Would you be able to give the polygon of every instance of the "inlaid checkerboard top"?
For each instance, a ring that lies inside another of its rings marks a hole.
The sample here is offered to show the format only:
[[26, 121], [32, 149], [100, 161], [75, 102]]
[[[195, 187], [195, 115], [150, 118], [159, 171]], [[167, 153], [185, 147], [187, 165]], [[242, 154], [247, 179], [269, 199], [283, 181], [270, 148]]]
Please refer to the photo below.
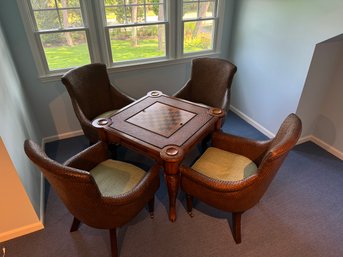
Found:
[[189, 121], [197, 114], [191, 112], [180, 109], [174, 107], [160, 102], [157, 102], [152, 105], [126, 120], [128, 122], [135, 125], [149, 130], [157, 134], [168, 138]]
[[165, 148], [172, 146], [181, 149], [187, 149], [196, 143], [199, 138], [203, 135], [214, 129], [219, 116], [211, 112], [211, 108], [173, 97], [168, 96], [155, 91], [139, 99], [117, 112], [106, 120], [107, 124], [99, 125], [103, 130], [103, 136], [109, 141], [127, 144], [134, 147], [147, 150], [157, 155]]

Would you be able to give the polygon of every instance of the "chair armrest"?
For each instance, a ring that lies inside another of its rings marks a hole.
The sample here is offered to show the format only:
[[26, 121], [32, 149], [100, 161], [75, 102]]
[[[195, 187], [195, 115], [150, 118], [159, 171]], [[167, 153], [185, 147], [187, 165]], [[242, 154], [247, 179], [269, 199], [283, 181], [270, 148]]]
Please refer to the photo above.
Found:
[[174, 94], [172, 95], [175, 97], [183, 99], [188, 99], [190, 95], [190, 87], [189, 83], [190, 85], [190, 81], [191, 80], [187, 81], [185, 85]]
[[226, 151], [242, 155], [248, 158], [253, 161], [258, 165], [259, 165], [268, 149], [271, 143], [271, 140], [262, 141], [245, 138], [229, 134], [220, 131], [218, 132], [214, 132], [212, 136], [212, 146]]
[[84, 126], [91, 128], [89, 129], [94, 129], [91, 121], [86, 117], [78, 104], [76, 100], [72, 98], [72, 102], [74, 109], [76, 115], [81, 125]]
[[135, 99], [129, 96], [122, 92], [121, 92], [116, 88], [112, 85], [111, 85], [110, 89], [111, 95], [112, 101], [113, 99], [113, 104], [115, 108], [115, 109], [119, 109], [124, 107], [135, 101]]
[[110, 158], [110, 155], [107, 144], [103, 142], [98, 142], [72, 157], [65, 162], [64, 165], [82, 170], [89, 171], [101, 162], [106, 160]]

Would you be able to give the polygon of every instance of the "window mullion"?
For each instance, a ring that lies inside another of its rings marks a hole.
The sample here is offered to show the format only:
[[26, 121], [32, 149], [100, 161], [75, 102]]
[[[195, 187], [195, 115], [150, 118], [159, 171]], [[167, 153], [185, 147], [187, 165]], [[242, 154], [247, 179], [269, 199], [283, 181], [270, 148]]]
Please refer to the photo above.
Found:
[[82, 12], [82, 16], [84, 21], [84, 25], [86, 28], [86, 32], [88, 40], [88, 46], [91, 57], [92, 62], [103, 62], [103, 59], [101, 53], [101, 44], [99, 41], [99, 37], [97, 31], [96, 20], [97, 15], [94, 15], [95, 11], [92, 5], [92, 1], [88, 1], [82, 0], [80, 1]]
[[174, 23], [173, 21], [175, 38], [174, 40], [175, 58], [177, 58], [177, 59], [182, 57], [183, 47], [183, 42], [184, 38], [183, 31], [183, 20], [182, 22], [183, 17], [182, 4], [182, 0], [178, 0], [180, 1], [176, 1], [175, 5], [173, 9], [174, 13], [173, 12], [174, 18]]
[[110, 67], [112, 58], [109, 37], [109, 32], [107, 27], [106, 26], [106, 18], [104, 2], [105, 1], [102, 0], [98, 1], [94, 1], [95, 13], [96, 14], [94, 20], [95, 20], [99, 41], [99, 48], [101, 55], [101, 62], [105, 63], [108, 67], [109, 65]]

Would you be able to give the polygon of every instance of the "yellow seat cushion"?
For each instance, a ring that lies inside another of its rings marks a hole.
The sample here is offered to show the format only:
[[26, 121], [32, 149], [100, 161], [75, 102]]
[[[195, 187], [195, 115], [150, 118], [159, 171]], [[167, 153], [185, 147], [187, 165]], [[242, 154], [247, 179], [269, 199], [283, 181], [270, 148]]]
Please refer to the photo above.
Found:
[[93, 177], [100, 191], [103, 196], [114, 196], [126, 193], [132, 189], [142, 180], [146, 173], [144, 170], [134, 165], [125, 162], [114, 160], [109, 159], [102, 162], [92, 169], [90, 173]]
[[112, 110], [105, 112], [95, 117], [95, 119], [104, 118], [108, 118], [114, 114], [114, 113], [118, 111], [116, 110]]
[[204, 153], [194, 164], [191, 168], [204, 175], [218, 180], [229, 181], [236, 181], [241, 180], [252, 175], [257, 172], [257, 167], [255, 163], [249, 159], [241, 155], [236, 154], [229, 152], [213, 147], [209, 147]]

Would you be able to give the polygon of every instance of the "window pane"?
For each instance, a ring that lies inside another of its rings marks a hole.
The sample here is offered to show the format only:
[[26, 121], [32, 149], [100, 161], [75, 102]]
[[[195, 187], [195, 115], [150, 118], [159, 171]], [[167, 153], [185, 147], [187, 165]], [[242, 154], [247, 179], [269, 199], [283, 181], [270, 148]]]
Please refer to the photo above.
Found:
[[[41, 30], [58, 29], [69, 28], [82, 27], [83, 23], [81, 11], [80, 9], [63, 9], [61, 10], [58, 9], [54, 10], [50, 10], [34, 11], [34, 14], [37, 25], [37, 28], [40, 32]], [[59, 23], [61, 22], [62, 24]]]
[[144, 4], [144, 0], [126, 0], [126, 4]]
[[214, 9], [215, 3], [213, 2], [202, 2], [200, 3], [199, 12], [199, 17], [203, 18], [214, 17], [215, 15], [214, 10], [215, 12], [215, 7]]
[[63, 22], [63, 28], [69, 28], [82, 27], [83, 25], [83, 23], [81, 11], [80, 9], [71, 9], [69, 10], [60, 10], [59, 13], [60, 11], [61, 22]]
[[107, 25], [119, 25], [126, 24], [143, 23], [150, 22], [165, 21], [164, 6], [163, 4], [157, 4], [155, 5], [149, 4], [145, 5], [120, 6], [110, 7], [106, 7], [105, 10]]
[[87, 43], [86, 34], [84, 31], [80, 31], [76, 32], [53, 33], [45, 34], [40, 34], [41, 39], [48, 65], [49, 70], [53, 70], [69, 68], [86, 64], [90, 63], [90, 56]]
[[58, 7], [61, 8], [76, 7], [80, 7], [80, 5], [79, 0], [57, 0]]
[[105, 9], [106, 15], [107, 25], [114, 25], [121, 24], [125, 24], [125, 7], [123, 6], [124, 7], [120, 7], [112, 8], [114, 7], [109, 7]]
[[46, 0], [31, 0], [31, 4], [33, 9], [43, 9], [52, 8], [56, 8], [55, 1], [53, 0], [48, 1]]
[[140, 22], [140, 23], [145, 21], [144, 16], [144, 7], [142, 6], [129, 6], [131, 7], [127, 7], [126, 10], [127, 23], [135, 23]]
[[148, 5], [147, 8], [146, 12], [147, 18], [146, 17], [147, 21], [148, 22], [165, 21], [165, 18], [163, 5]]
[[198, 18], [198, 3], [187, 3], [183, 4], [183, 19], [193, 19]]
[[111, 45], [113, 60], [113, 62], [127, 61], [148, 58], [161, 57], [166, 56], [165, 41], [165, 29], [164, 25], [151, 25], [149, 26], [126, 27], [124, 28], [114, 28], [109, 30]]
[[183, 19], [192, 19], [203, 18], [214, 17], [215, 15], [215, 2], [211, 1], [205, 1], [201, 2], [188, 2], [183, 4]]
[[184, 24], [184, 53], [188, 53], [201, 51], [212, 50], [213, 48], [214, 20], [210, 20], [208, 21], [186, 22]]
[[38, 30], [61, 29], [61, 26], [59, 22], [58, 14], [56, 10], [55, 10], [47, 11], [34, 11], [34, 15], [36, 20]]
[[123, 5], [124, 4], [124, 0], [105, 0], [105, 6], [119, 5]]
[[154, 4], [161, 3], [159, 4], [166, 2], [163, 0], [146, 0], [146, 4]]
[[[32, 8], [35, 9], [41, 9], [56, 8], [55, 0], [31, 0]], [[80, 3], [79, 0], [57, 0], [57, 7], [60, 8], [71, 8], [75, 7], [79, 8], [80, 7]]]

